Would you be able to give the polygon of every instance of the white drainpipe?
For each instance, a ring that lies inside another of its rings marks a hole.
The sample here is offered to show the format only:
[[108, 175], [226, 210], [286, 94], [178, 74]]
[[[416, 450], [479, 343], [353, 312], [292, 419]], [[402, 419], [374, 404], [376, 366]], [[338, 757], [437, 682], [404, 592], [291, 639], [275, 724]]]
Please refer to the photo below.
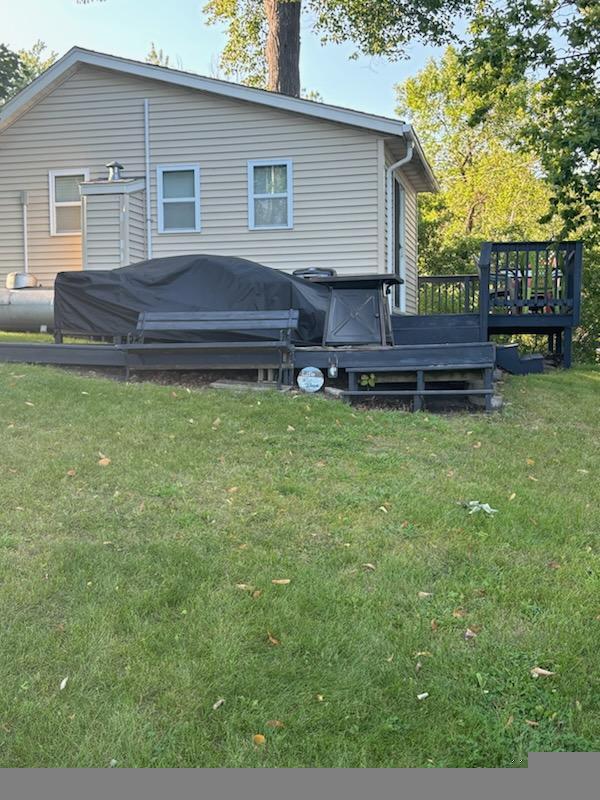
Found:
[[24, 273], [28, 275], [29, 269], [28, 244], [28, 192], [24, 191], [21, 194], [23, 229], [23, 261]]
[[[404, 157], [389, 166], [386, 171], [387, 211], [387, 273], [394, 273], [394, 237], [393, 180], [394, 172], [399, 168], [410, 162], [413, 156], [414, 148], [414, 142], [411, 133], [407, 131], [406, 135], [407, 148]], [[400, 288], [400, 311], [405, 313], [406, 307], [406, 288], [403, 283]], [[402, 274], [400, 277], [406, 277]]]
[[145, 160], [145, 189], [146, 211], [146, 251], [147, 259], [152, 259], [152, 227], [151, 204], [151, 172], [150, 149], [149, 116], [149, 100], [144, 98], [144, 138]]

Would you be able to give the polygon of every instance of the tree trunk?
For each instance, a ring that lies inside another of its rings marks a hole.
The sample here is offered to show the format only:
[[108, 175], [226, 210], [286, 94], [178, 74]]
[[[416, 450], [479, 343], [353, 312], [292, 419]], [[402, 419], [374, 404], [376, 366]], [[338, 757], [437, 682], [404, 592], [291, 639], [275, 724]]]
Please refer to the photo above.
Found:
[[301, 0], [263, 0], [268, 30], [266, 48], [266, 57], [268, 69], [268, 82], [267, 86], [269, 90], [296, 97], [300, 97], [300, 78], [299, 69]]

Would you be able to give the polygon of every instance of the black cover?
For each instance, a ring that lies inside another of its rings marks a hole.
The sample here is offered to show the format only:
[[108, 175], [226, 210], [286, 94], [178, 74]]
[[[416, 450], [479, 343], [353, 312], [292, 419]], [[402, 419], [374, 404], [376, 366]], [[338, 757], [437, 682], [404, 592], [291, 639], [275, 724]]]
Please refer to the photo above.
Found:
[[[92, 335], [124, 336], [135, 330], [138, 314], [142, 311], [175, 311], [266, 310], [297, 309], [300, 313], [300, 324], [296, 339], [297, 344], [320, 344], [329, 300], [329, 288], [241, 258], [209, 255], [187, 255], [155, 259], [112, 270], [102, 271], [61, 272], [56, 277], [54, 305], [55, 329], [64, 332]], [[181, 333], [161, 334], [161, 340], [180, 340], [184, 338]], [[199, 339], [199, 335], [189, 335], [187, 339]]]

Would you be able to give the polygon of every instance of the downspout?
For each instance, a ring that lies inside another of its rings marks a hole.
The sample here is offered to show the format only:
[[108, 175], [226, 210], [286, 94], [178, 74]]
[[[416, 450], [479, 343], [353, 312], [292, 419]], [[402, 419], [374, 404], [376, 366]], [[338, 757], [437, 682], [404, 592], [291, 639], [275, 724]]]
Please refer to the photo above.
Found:
[[151, 173], [150, 150], [149, 115], [149, 100], [144, 98], [144, 139], [145, 161], [145, 189], [146, 211], [146, 251], [147, 259], [152, 259], [152, 227], [151, 204]]
[[[386, 171], [387, 213], [387, 272], [390, 274], [394, 272], [394, 232], [393, 228], [394, 224], [393, 203], [393, 182], [394, 172], [399, 168], [411, 161], [414, 151], [414, 142], [411, 131], [407, 129], [405, 136], [407, 144], [407, 148], [404, 157], [389, 166]], [[403, 314], [406, 309], [406, 287], [403, 283], [400, 287], [400, 310]]]
[[20, 196], [22, 207], [23, 235], [23, 265], [25, 274], [29, 273], [28, 239], [28, 192], [22, 191]]

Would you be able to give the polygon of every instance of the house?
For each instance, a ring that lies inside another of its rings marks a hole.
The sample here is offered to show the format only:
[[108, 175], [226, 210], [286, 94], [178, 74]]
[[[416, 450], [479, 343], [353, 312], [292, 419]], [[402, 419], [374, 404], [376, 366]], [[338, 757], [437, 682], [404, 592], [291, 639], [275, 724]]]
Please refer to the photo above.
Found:
[[406, 281], [393, 300], [397, 311], [417, 312], [417, 195], [436, 190], [436, 181], [411, 126], [396, 120], [274, 93], [75, 47], [0, 110], [0, 286], [8, 273], [28, 271], [49, 287], [59, 270], [110, 269], [152, 257], [197, 253], [241, 256], [286, 271], [312, 266], [333, 268], [340, 274], [397, 272]]

